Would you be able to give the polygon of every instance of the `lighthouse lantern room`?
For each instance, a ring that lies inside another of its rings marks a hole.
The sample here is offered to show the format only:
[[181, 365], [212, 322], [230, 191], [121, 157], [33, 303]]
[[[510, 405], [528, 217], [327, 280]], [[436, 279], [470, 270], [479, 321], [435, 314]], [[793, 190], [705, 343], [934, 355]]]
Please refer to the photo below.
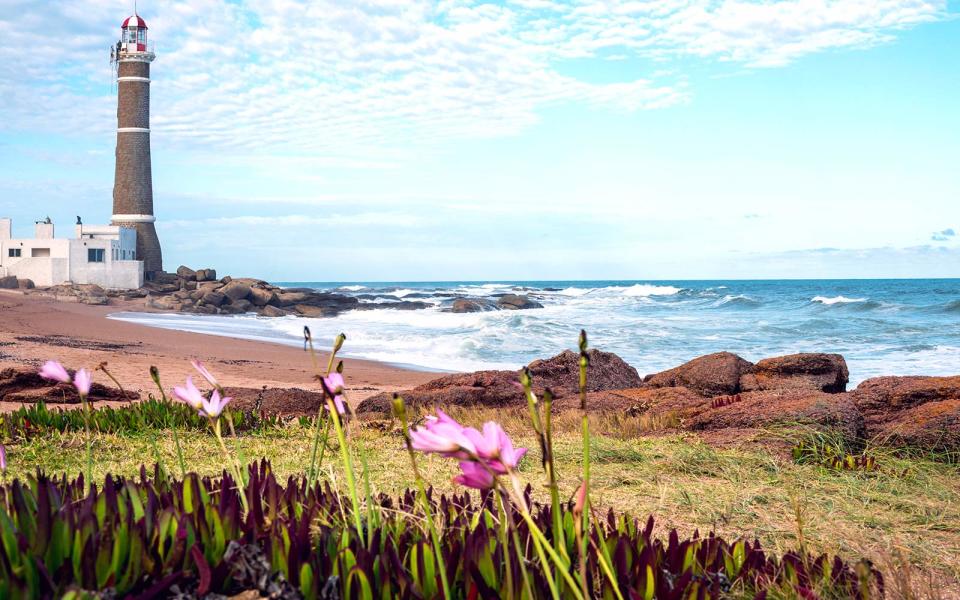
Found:
[[146, 22], [137, 15], [133, 15], [124, 20], [122, 24], [122, 36], [120, 42], [120, 51], [129, 53], [136, 52], [147, 52], [147, 32], [148, 28]]

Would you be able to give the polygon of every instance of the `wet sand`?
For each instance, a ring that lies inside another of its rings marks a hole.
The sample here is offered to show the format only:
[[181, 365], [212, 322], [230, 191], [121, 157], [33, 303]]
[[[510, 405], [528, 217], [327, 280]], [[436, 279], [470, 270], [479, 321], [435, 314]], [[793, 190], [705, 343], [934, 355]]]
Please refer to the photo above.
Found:
[[[151, 392], [156, 390], [149, 376], [149, 369], [153, 364], [159, 368], [165, 389], [183, 381], [187, 375], [197, 375], [189, 363], [191, 359], [203, 360], [224, 386], [259, 388], [297, 388], [318, 390], [310, 355], [302, 349], [268, 342], [242, 340], [224, 337], [154, 328], [106, 318], [109, 314], [124, 311], [143, 311], [143, 301], [118, 301], [112, 298], [110, 306], [91, 306], [0, 290], [0, 368], [26, 365], [38, 368], [47, 358], [57, 360], [70, 368], [92, 368], [105, 361], [108, 369], [128, 391]], [[345, 373], [352, 396], [358, 400], [380, 392], [409, 388], [436, 377], [436, 373], [417, 371], [367, 360], [344, 359]], [[321, 366], [325, 368], [328, 352], [317, 352]], [[333, 340], [316, 340], [317, 347], [327, 347]], [[113, 386], [101, 373], [96, 373], [101, 383]], [[13, 408], [4, 406], [0, 402], [0, 410]]]

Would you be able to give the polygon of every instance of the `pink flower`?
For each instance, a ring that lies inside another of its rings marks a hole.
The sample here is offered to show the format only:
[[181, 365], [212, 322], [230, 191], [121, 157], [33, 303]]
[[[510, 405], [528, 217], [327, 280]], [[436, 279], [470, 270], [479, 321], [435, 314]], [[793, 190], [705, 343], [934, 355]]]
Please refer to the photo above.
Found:
[[497, 425], [499, 441], [499, 459], [490, 461], [489, 466], [496, 472], [501, 473], [505, 473], [516, 468], [520, 461], [527, 454], [527, 448], [522, 448], [514, 449], [512, 442], [505, 432]]
[[71, 383], [71, 377], [67, 371], [58, 361], [48, 360], [42, 366], [38, 373], [42, 378], [67, 383]]
[[192, 377], [188, 376], [186, 382], [186, 386], [175, 386], [173, 392], [176, 397], [196, 410], [201, 410], [203, 405], [204, 397], [200, 390], [193, 384]]
[[85, 396], [89, 395], [92, 383], [92, 376], [91, 372], [81, 367], [76, 373], [73, 382], [78, 392], [81, 396]]
[[209, 384], [214, 387], [220, 387], [216, 379], [203, 364], [203, 363], [197, 360], [192, 360], [191, 364]]
[[332, 396], [337, 412], [342, 415], [345, 413], [345, 408], [344, 399], [342, 393], [345, 386], [345, 382], [341, 373], [334, 371], [323, 378], [323, 388]]
[[411, 444], [414, 449], [429, 453], [439, 453], [448, 457], [464, 459], [476, 454], [476, 449], [473, 443], [463, 434], [463, 429], [459, 424], [434, 421], [426, 427], [420, 427], [410, 432]]
[[6, 471], [7, 467], [7, 459], [5, 447], [0, 443], [0, 472]]
[[441, 424], [452, 425], [458, 427], [462, 430], [464, 427], [440, 409], [437, 409], [437, 416], [433, 416], [431, 415], [426, 417], [426, 421], [425, 428], [430, 429], [436, 424]]
[[221, 397], [218, 390], [214, 390], [211, 395], [211, 397], [208, 401], [205, 397], [202, 401], [202, 407], [200, 410], [200, 415], [212, 418], [218, 418], [226, 407], [232, 400], [232, 397]]
[[494, 483], [494, 477], [482, 464], [471, 461], [463, 461], [459, 464], [461, 471], [461, 475], [456, 476], [453, 481], [465, 486], [478, 489], [487, 489], [493, 487]]

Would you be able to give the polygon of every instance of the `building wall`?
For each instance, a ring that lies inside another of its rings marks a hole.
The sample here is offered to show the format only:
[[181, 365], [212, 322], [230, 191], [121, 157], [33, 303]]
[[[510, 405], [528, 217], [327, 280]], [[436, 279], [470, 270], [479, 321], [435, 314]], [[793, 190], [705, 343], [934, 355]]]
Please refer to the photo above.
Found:
[[[0, 268], [7, 274], [23, 279], [31, 279], [37, 286], [48, 286], [71, 282], [79, 284], [95, 284], [105, 288], [118, 289], [130, 289], [142, 286], [144, 279], [144, 263], [138, 260], [122, 260], [120, 252], [126, 250], [130, 253], [135, 245], [135, 233], [131, 229], [125, 236], [121, 228], [121, 239], [34, 239], [0, 240]], [[88, 262], [88, 249], [102, 249], [104, 253], [104, 263]], [[49, 249], [49, 257], [31, 257], [35, 250], [44, 251]], [[20, 249], [21, 257], [9, 257], [9, 248]]]

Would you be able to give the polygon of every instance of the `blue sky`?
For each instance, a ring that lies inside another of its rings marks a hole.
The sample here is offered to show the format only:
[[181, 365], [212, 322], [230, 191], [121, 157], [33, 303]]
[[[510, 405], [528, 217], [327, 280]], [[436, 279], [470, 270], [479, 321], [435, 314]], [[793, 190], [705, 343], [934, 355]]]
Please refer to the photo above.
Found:
[[[166, 267], [211, 265], [226, 273], [280, 280], [618, 279], [960, 276], [960, 25], [958, 5], [935, 0], [558, 2], [533, 0], [510, 2], [334, 2], [184, 0], [139, 2], [158, 56], [153, 66], [153, 168], [156, 211]], [[50, 215], [67, 235], [76, 213], [89, 223], [110, 218], [116, 100], [107, 57], [130, 3], [89, 0], [50, 3], [0, 0], [0, 214], [14, 217], [16, 234], [29, 235], [32, 221]]]

